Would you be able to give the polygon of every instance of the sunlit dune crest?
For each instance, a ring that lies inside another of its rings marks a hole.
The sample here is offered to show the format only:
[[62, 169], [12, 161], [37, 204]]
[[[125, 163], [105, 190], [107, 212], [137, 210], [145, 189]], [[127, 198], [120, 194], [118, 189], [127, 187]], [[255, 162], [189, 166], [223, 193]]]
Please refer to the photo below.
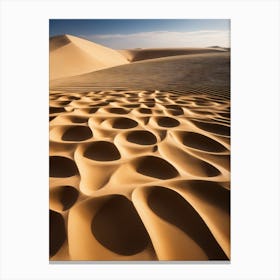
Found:
[[68, 76], [72, 76], [81, 74], [110, 67], [127, 63], [127, 60], [120, 54], [116, 51], [111, 49], [81, 38], [75, 36], [69, 35], [63, 35], [59, 36], [53, 37], [50, 40], [50, 80]]

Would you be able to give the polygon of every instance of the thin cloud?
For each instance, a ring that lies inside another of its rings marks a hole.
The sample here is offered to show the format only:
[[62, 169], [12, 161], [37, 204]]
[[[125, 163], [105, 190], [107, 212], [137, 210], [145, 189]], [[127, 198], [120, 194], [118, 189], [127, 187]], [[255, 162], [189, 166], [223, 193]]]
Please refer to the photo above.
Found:
[[128, 34], [105, 34], [84, 36], [88, 39], [97, 43], [103, 44], [113, 48], [135, 48], [139, 47], [143, 48], [158, 47], [205, 47], [214, 45], [218, 45], [222, 47], [230, 47], [230, 36], [229, 31], [225, 30], [199, 30], [201, 31], [179, 32], [163, 31], [143, 32]]

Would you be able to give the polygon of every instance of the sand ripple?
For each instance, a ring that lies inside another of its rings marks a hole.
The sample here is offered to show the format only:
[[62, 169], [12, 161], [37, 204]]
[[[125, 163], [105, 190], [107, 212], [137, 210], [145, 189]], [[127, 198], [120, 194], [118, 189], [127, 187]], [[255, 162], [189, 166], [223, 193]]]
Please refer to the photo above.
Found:
[[222, 95], [212, 94], [206, 89], [204, 93], [149, 90], [116, 90], [81, 92], [50, 91], [50, 260], [229, 260], [230, 254], [230, 102], [227, 94]]

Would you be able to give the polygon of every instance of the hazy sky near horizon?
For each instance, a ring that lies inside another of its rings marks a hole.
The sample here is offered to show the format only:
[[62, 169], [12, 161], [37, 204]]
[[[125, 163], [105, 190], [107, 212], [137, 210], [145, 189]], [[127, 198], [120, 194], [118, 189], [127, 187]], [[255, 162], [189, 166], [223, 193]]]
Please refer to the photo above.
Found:
[[51, 19], [49, 23], [50, 37], [58, 35], [67, 34], [78, 36], [114, 49], [144, 48], [193, 47], [204, 47], [213, 46], [230, 47], [230, 19], [91, 19]]

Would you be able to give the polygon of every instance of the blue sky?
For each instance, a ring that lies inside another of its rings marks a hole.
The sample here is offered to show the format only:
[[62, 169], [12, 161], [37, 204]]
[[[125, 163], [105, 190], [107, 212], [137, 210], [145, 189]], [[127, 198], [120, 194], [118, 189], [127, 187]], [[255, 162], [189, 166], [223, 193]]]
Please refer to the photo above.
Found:
[[65, 34], [69, 34], [81, 37], [106, 46], [117, 49], [133, 48], [142, 47], [140, 48], [159, 47], [205, 47], [215, 45], [226, 47], [230, 46], [229, 38], [230, 26], [230, 20], [224, 19], [142, 19], [93, 19], [50, 19], [50, 36]]

